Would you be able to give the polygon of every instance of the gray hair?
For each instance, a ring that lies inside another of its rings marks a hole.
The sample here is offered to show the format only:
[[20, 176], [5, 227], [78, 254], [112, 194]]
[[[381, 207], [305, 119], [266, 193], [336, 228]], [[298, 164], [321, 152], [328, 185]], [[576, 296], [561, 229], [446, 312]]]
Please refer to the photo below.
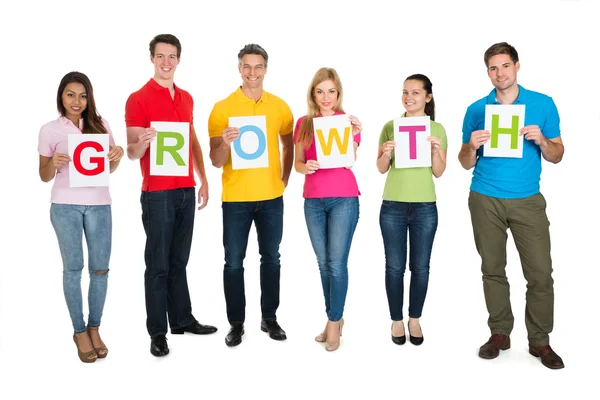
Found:
[[256, 44], [248, 44], [243, 47], [238, 54], [238, 61], [241, 66], [241, 64], [243, 56], [250, 54], [262, 56], [264, 60], [264, 66], [267, 67], [268, 61], [268, 55], [266, 51], [260, 45]]

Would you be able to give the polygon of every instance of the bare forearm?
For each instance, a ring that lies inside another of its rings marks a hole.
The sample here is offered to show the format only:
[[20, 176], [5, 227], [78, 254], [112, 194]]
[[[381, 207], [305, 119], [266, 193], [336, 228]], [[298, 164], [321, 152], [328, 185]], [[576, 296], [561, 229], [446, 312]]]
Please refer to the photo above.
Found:
[[120, 163], [120, 160], [115, 160], [117, 161], [110, 161], [110, 173], [113, 173], [118, 167]]
[[127, 155], [130, 160], [137, 160], [143, 157], [148, 147], [144, 142], [140, 141], [136, 143], [132, 143], [128, 144], [127, 149]]
[[52, 180], [55, 176], [56, 174], [56, 169], [53, 164], [51, 158], [50, 161], [39, 167], [39, 173], [40, 177], [43, 182], [48, 182]]
[[299, 161], [295, 161], [294, 165], [295, 169], [298, 173], [305, 174], [309, 173], [306, 165], [306, 162], [302, 160], [297, 160]]
[[440, 153], [439, 152], [435, 154], [434, 154], [432, 158], [432, 171], [433, 175], [437, 178], [441, 177], [444, 172], [446, 168], [446, 163], [444, 159], [442, 158]]
[[294, 156], [293, 147], [288, 148], [284, 147], [282, 153], [283, 153], [282, 158], [282, 167], [283, 165], [282, 175], [281, 179], [285, 182], [287, 182], [291, 173], [292, 167], [294, 163]]
[[459, 153], [459, 161], [464, 169], [468, 170], [474, 167], [477, 161], [476, 150], [471, 149], [465, 146], [463, 146], [463, 147]]
[[210, 153], [210, 158], [213, 166], [219, 168], [223, 166], [227, 161], [229, 157], [230, 150], [230, 146], [223, 141], [218, 147], [211, 148]]
[[381, 174], [385, 174], [389, 169], [391, 164], [391, 158], [387, 155], [381, 151], [379, 151], [379, 156], [377, 160], [377, 167], [378, 169]]
[[564, 147], [562, 143], [555, 143], [545, 138], [540, 146], [540, 149], [545, 160], [554, 163], [559, 163], [562, 159], [564, 152]]
[[194, 168], [196, 173], [200, 179], [201, 180], [201, 184], [206, 184], [207, 182], [204, 162], [203, 157], [203, 155], [201, 149], [196, 150], [198, 151], [194, 151], [193, 157], [194, 159]]

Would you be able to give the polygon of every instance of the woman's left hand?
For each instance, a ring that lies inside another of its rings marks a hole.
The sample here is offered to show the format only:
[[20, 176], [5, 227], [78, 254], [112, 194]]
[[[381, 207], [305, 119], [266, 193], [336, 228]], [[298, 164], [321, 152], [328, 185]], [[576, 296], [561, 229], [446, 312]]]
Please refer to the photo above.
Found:
[[351, 115], [350, 114], [349, 118], [352, 128], [352, 132], [353, 136], [357, 135], [357, 134], [361, 133], [362, 129], [362, 125], [359, 120], [355, 117]]
[[122, 147], [120, 146], [110, 146], [109, 145], [110, 149], [107, 156], [109, 161], [119, 161], [122, 157], [124, 155], [124, 151]]

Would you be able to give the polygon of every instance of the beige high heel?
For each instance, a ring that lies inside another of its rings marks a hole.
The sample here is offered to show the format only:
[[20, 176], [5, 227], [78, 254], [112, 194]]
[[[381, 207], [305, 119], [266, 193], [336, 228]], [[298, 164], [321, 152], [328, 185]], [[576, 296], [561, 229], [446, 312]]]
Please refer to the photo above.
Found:
[[[99, 341], [103, 344], [99, 347], [95, 347], [94, 345], [94, 349], [97, 354], [98, 358], [104, 358], [108, 355], [108, 350], [106, 346], [100, 337], [99, 332], [97, 337], [101, 340]], [[91, 339], [90, 330], [94, 330], [98, 332], [99, 327], [92, 327], [88, 326], [87, 328], [87, 332], [90, 336], [90, 340], [92, 340], [92, 346], [93, 344], [93, 340]]]
[[[98, 357], [98, 356], [95, 350], [92, 350], [88, 352], [82, 352], [79, 348], [79, 346], [76, 334], [74, 332], [73, 337], [73, 339], [75, 343], [77, 348], [78, 356], [82, 362], [87, 363], [92, 363], [96, 361]], [[92, 355], [94, 355], [97, 357], [90, 358], [88, 358]]]
[[[343, 317], [339, 322], [338, 324], [339, 328], [339, 337], [337, 342], [336, 343], [332, 343], [326, 342], [325, 349], [328, 351], [334, 351], [338, 349], [340, 345], [340, 339], [342, 335], [342, 333], [344, 322]], [[328, 321], [330, 322], [328, 323], [336, 323], [334, 322]]]
[[327, 336], [327, 324], [330, 322], [328, 322], [325, 327], [323, 331], [318, 335], [315, 337], [315, 341], [317, 342], [322, 343], [326, 342]]

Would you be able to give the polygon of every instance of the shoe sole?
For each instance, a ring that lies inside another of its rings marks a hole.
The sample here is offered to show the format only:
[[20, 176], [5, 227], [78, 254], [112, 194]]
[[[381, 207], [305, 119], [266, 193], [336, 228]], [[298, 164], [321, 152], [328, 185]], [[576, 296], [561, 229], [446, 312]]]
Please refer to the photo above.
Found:
[[[560, 366], [552, 366], [547, 364], [542, 361], [542, 364], [546, 367], [550, 369], [560, 369], [564, 368], [564, 365]], [[537, 358], [540, 358], [540, 355], [530, 350], [529, 349], [529, 353], [533, 356]]]
[[[287, 336], [281, 337], [272, 337], [270, 334], [269, 337], [274, 340], [282, 341], [287, 339]], [[268, 333], [268, 329], [262, 326], [261, 327], [261, 331]]]
[[[217, 330], [213, 331], [207, 332], [188, 332], [190, 333], [200, 335], [206, 335], [211, 334], [217, 332]], [[173, 329], [171, 330], [171, 334], [176, 334], [176, 335], [180, 334], [184, 334], [186, 332], [185, 330]]]
[[165, 356], [169, 354], [169, 353], [168, 349], [166, 353], [156, 353], [151, 350], [151, 354], [156, 357], [161, 357]]
[[[493, 356], [489, 356], [485, 355], [480, 352], [478, 355], [479, 355], [479, 357], [486, 359], [494, 359], [498, 357], [500, 353], [500, 351], [497, 354]], [[499, 350], [503, 351], [510, 349], [510, 345], [507, 346], [498, 348], [500, 349]]]

